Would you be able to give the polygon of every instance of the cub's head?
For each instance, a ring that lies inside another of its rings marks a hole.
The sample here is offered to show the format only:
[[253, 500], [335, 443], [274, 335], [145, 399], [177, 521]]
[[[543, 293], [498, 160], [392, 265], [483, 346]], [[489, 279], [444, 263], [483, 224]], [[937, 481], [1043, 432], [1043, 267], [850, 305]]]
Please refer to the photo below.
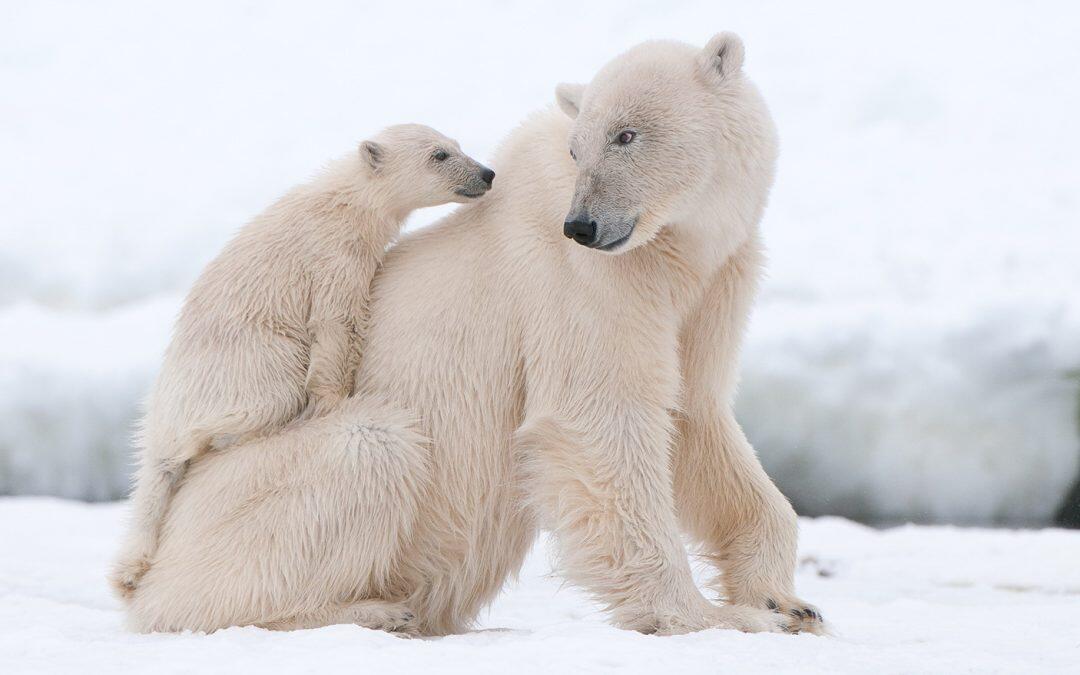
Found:
[[494, 172], [462, 152], [458, 143], [427, 126], [415, 124], [404, 124], [387, 127], [373, 139], [362, 142], [359, 149], [360, 158], [370, 169], [376, 181], [381, 182], [385, 193], [411, 209], [453, 202], [463, 203], [480, 197], [492, 187]]
[[755, 88], [743, 77], [744, 46], [733, 33], [720, 33], [702, 49], [676, 42], [651, 42], [636, 46], [606, 65], [588, 85], [561, 84], [555, 89], [559, 107], [573, 119], [567, 150], [579, 169], [574, 194], [564, 225], [564, 234], [582, 245], [608, 253], [622, 253], [649, 241], [664, 225], [702, 220], [702, 212], [712, 210], [720, 192], [757, 192], [762, 206], [772, 179], [775, 145], [771, 122]]

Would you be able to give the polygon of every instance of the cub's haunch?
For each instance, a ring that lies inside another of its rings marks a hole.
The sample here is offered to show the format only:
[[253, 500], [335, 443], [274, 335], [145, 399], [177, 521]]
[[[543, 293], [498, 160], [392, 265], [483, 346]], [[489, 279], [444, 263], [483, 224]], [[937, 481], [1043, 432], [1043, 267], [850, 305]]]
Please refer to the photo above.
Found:
[[458, 143], [422, 125], [399, 125], [386, 129], [349, 156], [336, 161], [312, 181], [293, 190], [243, 228], [199, 277], [184, 304], [138, 434], [140, 465], [135, 478], [131, 531], [109, 579], [121, 596], [131, 595], [156, 552], [160, 526], [175, 488], [191, 460], [207, 451], [272, 433], [298, 417], [321, 416], [352, 393], [373, 275], [408, 214], [417, 208], [476, 199], [490, 189], [495, 173], [461, 152]]

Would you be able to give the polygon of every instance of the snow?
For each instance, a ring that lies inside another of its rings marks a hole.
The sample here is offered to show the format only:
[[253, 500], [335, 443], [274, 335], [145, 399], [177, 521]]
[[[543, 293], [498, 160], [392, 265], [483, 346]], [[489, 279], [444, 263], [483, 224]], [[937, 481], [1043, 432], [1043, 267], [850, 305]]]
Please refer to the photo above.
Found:
[[[736, 30], [747, 43], [747, 70], [764, 91], [782, 135], [778, 182], [763, 226], [770, 251], [769, 275], [746, 342], [739, 414], [768, 468], [804, 514], [838, 513], [871, 521], [1046, 524], [1080, 469], [1076, 373], [1080, 365], [1080, 149], [1077, 9], [1073, 3], [779, 3], [693, 2], [628, 6], [617, 2], [410, 4], [189, 2], [167, 7], [122, 0], [105, 3], [5, 3], [0, 10], [0, 185], [0, 493], [44, 493], [95, 499], [118, 497], [127, 483], [127, 437], [184, 290], [234, 229], [324, 162], [388, 123], [425, 122], [458, 138], [467, 152], [482, 159], [528, 112], [549, 104], [557, 81], [583, 81], [623, 48], [657, 36], [702, 43], [717, 30]], [[413, 227], [430, 223], [447, 208], [417, 214]]]
[[1080, 532], [988, 530], [914, 526], [877, 531], [839, 518], [803, 519], [797, 588], [801, 596], [817, 604], [833, 624], [836, 636], [747, 635], [717, 630], [662, 639], [613, 629], [587, 597], [550, 575], [545, 542], [539, 542], [521, 573], [483, 617], [475, 632], [439, 639], [407, 640], [349, 625], [279, 634], [255, 628], [233, 628], [212, 634], [136, 635], [123, 631], [120, 606], [102, 580], [120, 532], [123, 510], [120, 504], [87, 504], [44, 498], [4, 498], [0, 500], [0, 540], [6, 543], [0, 566], [0, 667], [7, 674], [58, 672], [320, 672], [570, 673], [823, 672], [1076, 672], [1080, 633], [1074, 614], [1080, 587]]

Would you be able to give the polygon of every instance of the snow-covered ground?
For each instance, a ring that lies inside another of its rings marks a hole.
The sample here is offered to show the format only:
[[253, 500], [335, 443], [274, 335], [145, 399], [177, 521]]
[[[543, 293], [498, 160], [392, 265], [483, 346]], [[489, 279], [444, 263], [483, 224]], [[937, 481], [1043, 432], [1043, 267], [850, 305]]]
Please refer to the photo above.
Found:
[[[125, 0], [99, 3], [5, 1], [0, 7], [0, 417], [0, 493], [47, 493], [86, 498], [117, 497], [126, 483], [126, 440], [139, 397], [149, 384], [183, 290], [236, 227], [325, 161], [386, 123], [424, 121], [458, 138], [467, 151], [482, 159], [527, 112], [550, 104], [558, 80], [585, 80], [618, 51], [647, 38], [672, 37], [701, 44], [716, 30], [736, 30], [748, 44], [747, 70], [765, 91], [783, 138], [778, 180], [764, 226], [771, 253], [769, 276], [747, 340], [739, 413], [771, 472], [804, 513], [838, 513], [870, 519], [1045, 524], [1080, 467], [1077, 370], [1080, 366], [1080, 130], [1074, 119], [1080, 104], [1080, 12], [1074, 3], [929, 2], [879, 3], [595, 2], [496, 3], [188, 2], [165, 6]], [[414, 227], [431, 221], [444, 210], [419, 213]]]
[[484, 616], [475, 633], [433, 640], [406, 640], [349, 625], [289, 633], [274, 633], [254, 628], [235, 628], [208, 635], [136, 635], [124, 632], [119, 603], [110, 595], [102, 578], [120, 532], [122, 508], [119, 504], [87, 504], [40, 498], [4, 498], [0, 502], [0, 668], [7, 675], [68, 672], [161, 673], [383, 672], [388, 673], [623, 673], [786, 672], [813, 673], [1078, 672], [1080, 626], [1075, 617], [1080, 588], [1080, 533], [1060, 530], [1020, 531], [911, 526], [879, 531], [836, 518], [803, 519], [797, 591], [822, 609], [837, 634], [833, 637], [740, 634], [718, 630], [665, 638], [620, 631], [607, 625], [596, 607], [582, 594], [551, 576], [543, 541], [530, 556], [518, 582], [511, 585]]

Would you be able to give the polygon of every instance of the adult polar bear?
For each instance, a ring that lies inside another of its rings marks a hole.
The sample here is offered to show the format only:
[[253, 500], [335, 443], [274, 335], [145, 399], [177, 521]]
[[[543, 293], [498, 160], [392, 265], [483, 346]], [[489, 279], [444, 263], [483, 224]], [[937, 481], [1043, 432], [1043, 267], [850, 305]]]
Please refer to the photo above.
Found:
[[[250, 624], [289, 629], [345, 622], [428, 635], [464, 631], [521, 564], [540, 526], [553, 530], [560, 554], [560, 571], [606, 606], [615, 625], [645, 632], [678, 633], [720, 626], [748, 631], [821, 631], [820, 615], [792, 593], [797, 533], [794, 511], [767, 477], [731, 413], [737, 349], [754, 294], [761, 260], [758, 226], [773, 178], [776, 144], [772, 121], [755, 87], [742, 75], [743, 47], [736, 35], [719, 34], [702, 50], [670, 41], [641, 44], [607, 64], [588, 86], [560, 85], [556, 95], [563, 110], [537, 114], [511, 135], [495, 158], [501, 185], [482, 202], [462, 208], [434, 227], [406, 238], [390, 251], [374, 283], [369, 334], [355, 396], [333, 414], [196, 461], [178, 493], [164, 525], [161, 548], [128, 607], [136, 630], [208, 629]], [[680, 524], [722, 572], [714, 583], [729, 604], [707, 601], [692, 580]]]

